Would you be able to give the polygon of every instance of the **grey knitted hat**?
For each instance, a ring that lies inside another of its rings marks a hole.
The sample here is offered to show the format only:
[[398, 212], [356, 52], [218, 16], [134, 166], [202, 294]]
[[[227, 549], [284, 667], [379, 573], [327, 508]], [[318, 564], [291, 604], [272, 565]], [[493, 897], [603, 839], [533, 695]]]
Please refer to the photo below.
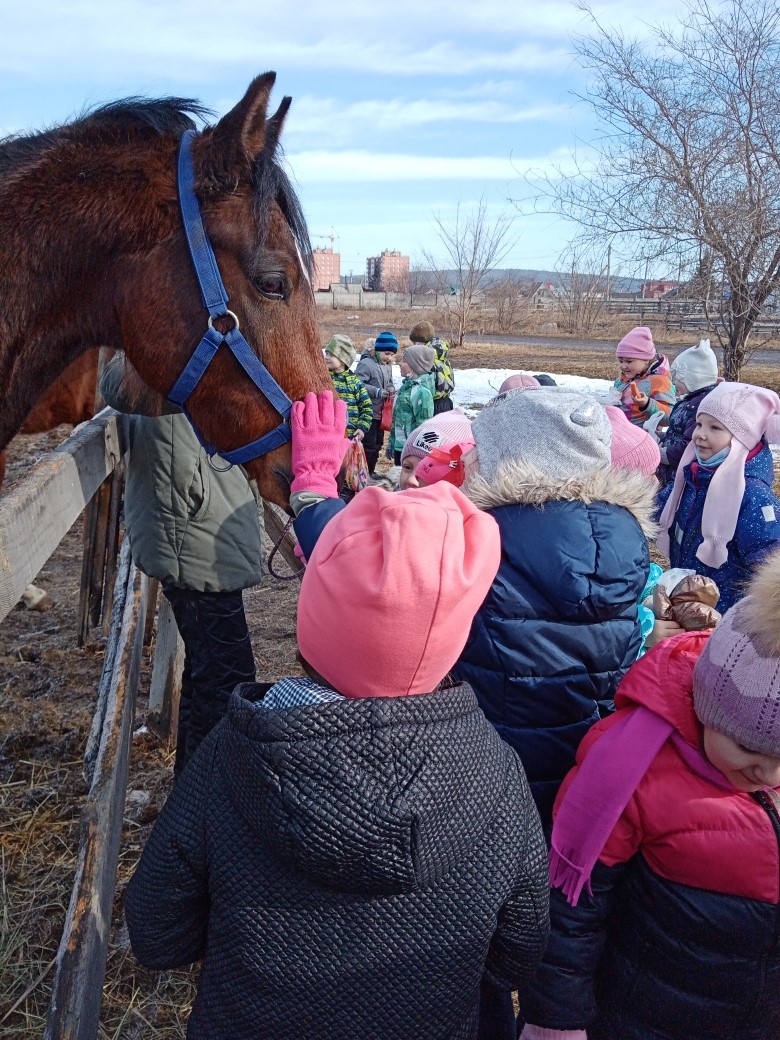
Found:
[[588, 471], [610, 467], [611, 425], [604, 409], [595, 399], [566, 387], [541, 387], [517, 388], [496, 396], [482, 410], [473, 422], [473, 433], [477, 449], [479, 474], [490, 483], [494, 480], [501, 465], [521, 460], [553, 478], [565, 480], [584, 475]]
[[338, 334], [333, 336], [324, 349], [343, 363], [348, 370], [358, 354], [352, 340], [347, 336], [342, 334]]
[[426, 345], [418, 344], [408, 347], [404, 352], [403, 359], [410, 367], [415, 374], [419, 375], [431, 371], [434, 365], [436, 357], [434, 348]]

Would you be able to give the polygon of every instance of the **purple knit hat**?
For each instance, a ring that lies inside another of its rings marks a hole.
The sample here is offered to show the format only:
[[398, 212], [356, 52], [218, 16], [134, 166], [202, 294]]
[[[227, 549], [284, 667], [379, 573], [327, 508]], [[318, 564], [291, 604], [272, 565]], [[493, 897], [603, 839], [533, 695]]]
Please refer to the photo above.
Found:
[[727, 611], [714, 630], [695, 666], [693, 682], [693, 695], [696, 714], [702, 724], [723, 733], [754, 751], [773, 756], [780, 756], [780, 587], [780, 553], [775, 553], [764, 565], [750, 587], [750, 594]]
[[635, 327], [621, 339], [616, 349], [616, 357], [651, 360], [656, 356], [656, 350], [653, 340], [651, 330], [647, 327]]

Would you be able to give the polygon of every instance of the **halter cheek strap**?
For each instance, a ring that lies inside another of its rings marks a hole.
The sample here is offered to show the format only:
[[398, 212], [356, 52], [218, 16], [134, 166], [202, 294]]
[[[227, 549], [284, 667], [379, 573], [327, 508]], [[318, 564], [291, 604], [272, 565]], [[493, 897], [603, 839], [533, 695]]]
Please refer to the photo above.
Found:
[[[168, 400], [182, 409], [189, 419], [199, 441], [210, 456], [217, 452], [217, 447], [204, 439], [187, 408], [186, 403], [222, 345], [228, 348], [252, 381], [283, 419], [279, 425], [250, 443], [231, 451], [220, 451], [219, 455], [231, 464], [240, 464], [273, 451], [291, 439], [289, 419], [292, 402], [259, 358], [252, 350], [240, 330], [239, 319], [228, 307], [229, 298], [221, 278], [215, 255], [205, 230], [199, 205], [194, 189], [195, 176], [191, 148], [196, 131], [188, 130], [182, 135], [178, 161], [178, 195], [186, 239], [205, 307], [209, 313], [208, 326], [192, 355], [168, 395]], [[224, 335], [214, 325], [214, 319], [226, 317], [233, 322], [233, 327]]]

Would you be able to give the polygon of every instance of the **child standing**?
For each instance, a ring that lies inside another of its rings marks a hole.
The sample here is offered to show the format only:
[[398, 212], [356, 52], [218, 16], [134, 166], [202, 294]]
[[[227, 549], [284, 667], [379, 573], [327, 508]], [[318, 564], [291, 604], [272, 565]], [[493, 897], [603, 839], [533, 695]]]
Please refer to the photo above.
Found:
[[671, 380], [669, 363], [665, 356], [657, 354], [650, 329], [646, 327], [635, 327], [621, 340], [616, 349], [620, 370], [620, 374], [613, 384], [613, 390], [619, 395], [620, 405], [630, 421], [637, 425], [642, 425], [653, 415], [660, 411], [668, 414], [675, 401], [675, 389]]
[[404, 379], [395, 399], [391, 434], [389, 440], [388, 453], [392, 451], [394, 464], [399, 465], [402, 450], [410, 434], [422, 423], [434, 415], [434, 400], [435, 382], [433, 372], [435, 353], [431, 346], [418, 344], [405, 349], [400, 368]]
[[364, 439], [364, 443], [369, 475], [373, 475], [384, 441], [384, 432], [381, 425], [383, 407], [386, 400], [395, 395], [395, 387], [393, 381], [392, 364], [398, 350], [398, 340], [391, 331], [382, 331], [374, 341], [368, 340], [358, 363], [355, 375], [363, 382], [372, 403], [373, 415], [372, 423], [368, 433]]
[[661, 501], [665, 503], [660, 519], [661, 531], [657, 539], [658, 548], [669, 558], [670, 566], [688, 568], [713, 579], [722, 594], [716, 608], [723, 614], [741, 595], [755, 565], [780, 544], [780, 503], [773, 493], [773, 459], [764, 435], [770, 421], [780, 413], [780, 399], [773, 391], [743, 383], [720, 383], [698, 405], [694, 434], [681, 459], [674, 482], [661, 491]]
[[567, 778], [557, 801], [552, 840], [552, 938], [534, 983], [519, 987], [520, 1010], [527, 1023], [521, 1040], [772, 1040], [780, 1034], [780, 719], [780, 558], [777, 554], [760, 569], [747, 597], [730, 610], [711, 635], [688, 632], [658, 644], [630, 669], [617, 694], [618, 713], [591, 730], [578, 751], [578, 765]]
[[453, 404], [451, 396], [455, 386], [453, 369], [449, 356], [450, 345], [443, 339], [436, 336], [433, 325], [429, 322], [424, 320], [416, 323], [410, 330], [409, 339], [413, 345], [418, 344], [427, 345], [433, 348], [435, 356], [433, 371], [434, 379], [434, 415], [453, 409]]
[[673, 482], [676, 471], [686, 447], [690, 443], [696, 423], [696, 411], [703, 398], [714, 388], [718, 381], [718, 365], [716, 355], [705, 338], [697, 345], [682, 351], [671, 364], [671, 375], [675, 385], [677, 401], [671, 411], [666, 432], [661, 443], [661, 465], [658, 471], [658, 476], [662, 486]]
[[332, 338], [324, 349], [326, 365], [330, 371], [334, 391], [347, 406], [347, 438], [362, 441], [371, 428], [373, 417], [373, 408], [370, 397], [362, 381], [349, 370], [356, 357], [356, 350], [350, 338], [345, 335], [337, 334]]
[[649, 558], [646, 536], [655, 532], [651, 519], [657, 482], [638, 471], [611, 468], [611, 426], [604, 408], [590, 397], [560, 386], [512, 390], [489, 401], [471, 424], [477, 449], [467, 456], [465, 494], [497, 520], [501, 532], [502, 558], [499, 572], [472, 625], [471, 635], [452, 674], [471, 685], [488, 719], [522, 758], [544, 826], [550, 826], [553, 801], [561, 781], [573, 764], [577, 746], [586, 732], [611, 706], [618, 682], [637, 656], [642, 639], [637, 607], [648, 576]]
[[[399, 495], [370, 486], [332, 518], [309, 553], [298, 604], [297, 643], [309, 677], [240, 686], [233, 694], [227, 717], [195, 756], [163, 809], [127, 891], [125, 907], [132, 947], [142, 963], [159, 968], [204, 960], [187, 1034], [190, 1040], [327, 1040], [405, 1038], [471, 1040], [476, 1031], [481, 981], [512, 987], [531, 977], [547, 940], [549, 896], [543, 837], [521, 764], [485, 720], [469, 687], [442, 682], [466, 639], [470, 620], [496, 572], [500, 551], [497, 526], [448, 483]], [[344, 438], [344, 407], [328, 393], [292, 404], [294, 494], [334, 497]], [[357, 628], [379, 633], [402, 619], [399, 648], [380, 640], [370, 655], [356, 650]]]

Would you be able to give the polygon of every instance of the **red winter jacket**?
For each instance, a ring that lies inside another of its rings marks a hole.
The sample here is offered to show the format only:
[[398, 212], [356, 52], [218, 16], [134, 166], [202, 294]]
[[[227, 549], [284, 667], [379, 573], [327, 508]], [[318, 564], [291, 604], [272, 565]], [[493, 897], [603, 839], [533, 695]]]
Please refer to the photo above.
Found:
[[[592, 897], [584, 891], [577, 906], [572, 908], [559, 890], [552, 891], [552, 934], [545, 958], [532, 984], [519, 992], [521, 1012], [530, 1023], [554, 1029], [586, 1029], [589, 1040], [776, 1040], [780, 1035], [780, 815], [765, 791], [754, 795], [721, 788], [696, 774], [668, 741], [653, 761], [622, 814], [591, 875]], [[630, 668], [616, 693], [617, 714], [595, 725], [583, 739], [576, 758], [580, 764], [601, 735], [636, 705], [644, 705], [670, 722], [686, 741], [699, 748], [702, 730], [692, 708], [693, 667], [707, 639], [706, 633], [688, 633], [660, 643]], [[579, 767], [575, 766], [563, 783], [555, 806], [559, 805]]]
[[[623, 813], [599, 860], [609, 866], [628, 861], [639, 849], [653, 872], [669, 880], [720, 892], [777, 903], [780, 899], [780, 851], [772, 823], [764, 808], [748, 793], [724, 791], [692, 771], [669, 742], [665, 743]], [[665, 641], [635, 664], [624, 677], [614, 699], [618, 713], [596, 725], [583, 739], [576, 759], [580, 763], [598, 737], [635, 705], [643, 705], [665, 719], [694, 747], [701, 747], [702, 728], [694, 713], [692, 697], [692, 669], [707, 638], [706, 632]], [[558, 805], [577, 771], [577, 766], [567, 776], [557, 800]]]

